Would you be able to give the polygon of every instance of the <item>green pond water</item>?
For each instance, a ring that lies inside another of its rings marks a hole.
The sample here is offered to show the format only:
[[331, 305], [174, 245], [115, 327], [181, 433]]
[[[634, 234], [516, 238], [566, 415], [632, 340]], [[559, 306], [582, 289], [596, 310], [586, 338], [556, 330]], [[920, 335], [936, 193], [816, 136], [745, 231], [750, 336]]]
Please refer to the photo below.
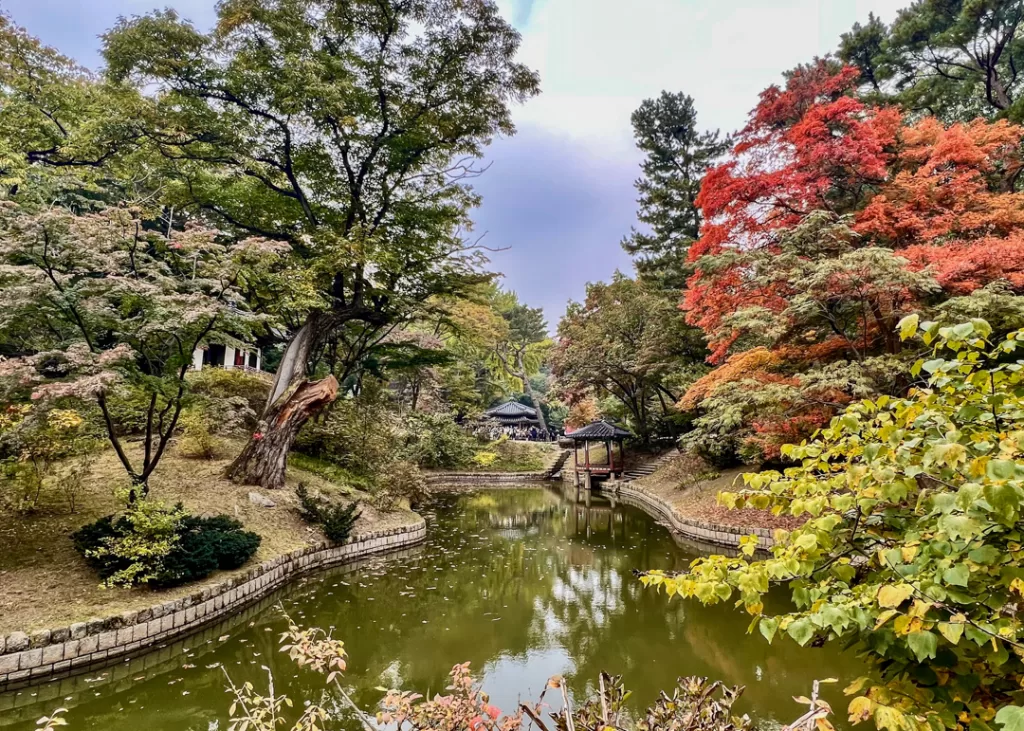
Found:
[[[596, 495], [587, 500], [572, 488], [522, 487], [440, 495], [423, 511], [429, 522], [428, 540], [419, 547], [366, 563], [307, 576], [229, 622], [145, 656], [100, 671], [20, 691], [11, 703], [0, 703], [0, 728], [34, 728], [34, 720], [51, 707], [66, 706], [72, 729], [171, 731], [226, 729], [228, 705], [224, 668], [235, 682], [252, 681], [257, 688], [266, 688], [267, 667], [273, 672], [277, 693], [322, 702], [344, 714], [340, 703], [313, 672], [298, 670], [276, 647], [285, 624], [281, 607], [301, 624], [333, 628], [350, 653], [344, 683], [360, 706], [373, 710], [384, 686], [432, 693], [442, 690], [452, 664], [468, 661], [496, 705], [511, 710], [519, 698], [536, 698], [550, 675], [565, 675], [573, 697], [582, 697], [594, 688], [600, 670], [624, 675], [635, 708], [645, 707], [682, 675], [701, 675], [747, 686], [740, 709], [763, 721], [792, 722], [802, 711], [791, 696], [809, 694], [814, 678], [852, 679], [861, 668], [855, 660], [829, 649], [800, 648], [786, 639], [769, 646], [758, 634], [747, 635], [748, 616], [730, 605], [713, 607], [667, 598], [641, 586], [631, 572], [637, 568], [682, 569], [697, 553], [640, 510]], [[823, 694], [843, 709], [839, 683]]]

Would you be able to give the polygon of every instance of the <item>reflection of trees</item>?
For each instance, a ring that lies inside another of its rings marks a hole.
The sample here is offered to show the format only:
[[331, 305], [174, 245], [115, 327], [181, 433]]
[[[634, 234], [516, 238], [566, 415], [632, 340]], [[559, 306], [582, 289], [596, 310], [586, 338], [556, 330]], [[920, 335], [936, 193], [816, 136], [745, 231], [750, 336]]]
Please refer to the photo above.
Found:
[[[351, 655], [346, 681], [360, 704], [371, 707], [380, 697], [377, 685], [398, 685], [421, 692], [441, 690], [450, 665], [469, 660], [478, 672], [488, 667], [487, 687], [513, 701], [522, 689], [503, 673], [503, 662], [554, 653], [572, 658], [570, 687], [581, 695], [602, 669], [624, 674], [638, 704], [648, 704], [660, 689], [670, 688], [680, 674], [701, 674], [748, 685], [747, 703], [762, 714], [792, 715], [791, 695], [807, 692], [811, 679], [837, 673], [835, 658], [778, 642], [774, 648], [745, 634], [747, 619], [738, 612], [672, 600], [643, 589], [630, 573], [633, 568], [682, 569], [691, 558], [678, 548], [667, 531], [639, 511], [568, 486], [560, 490], [516, 489], [438, 497], [429, 541], [419, 555], [381, 563], [349, 575], [328, 571], [281, 595], [286, 609], [299, 623], [334, 628]], [[158, 712], [148, 730], [205, 728], [218, 718], [223, 726], [227, 703], [219, 670], [203, 668], [214, 662], [223, 663], [237, 682], [248, 680], [261, 687], [265, 680], [259, 665], [267, 664], [275, 671], [277, 690], [297, 698], [319, 694], [322, 684], [309, 673], [297, 671], [276, 649], [282, 619], [271, 609], [242, 633], [195, 660], [198, 667], [139, 683], [114, 698], [90, 703], [87, 723], [76, 710], [76, 727], [115, 731], [139, 725], [135, 709], [144, 706], [143, 715]], [[532, 689], [539, 690], [545, 678], [531, 678]], [[180, 675], [186, 681], [169, 687], [167, 683]], [[764, 680], [757, 681], [757, 668], [764, 670]]]

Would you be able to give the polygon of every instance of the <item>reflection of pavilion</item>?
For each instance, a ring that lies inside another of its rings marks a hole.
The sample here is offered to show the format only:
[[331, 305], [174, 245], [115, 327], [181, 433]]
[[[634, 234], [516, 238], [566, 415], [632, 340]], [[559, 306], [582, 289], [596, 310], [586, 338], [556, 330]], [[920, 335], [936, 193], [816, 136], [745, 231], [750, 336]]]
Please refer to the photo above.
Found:
[[624, 456], [623, 439], [632, 436], [630, 432], [604, 420], [596, 421], [566, 435], [570, 439], [575, 440], [574, 459], [575, 483], [579, 484], [581, 474], [588, 489], [594, 476], [621, 476], [624, 470]]

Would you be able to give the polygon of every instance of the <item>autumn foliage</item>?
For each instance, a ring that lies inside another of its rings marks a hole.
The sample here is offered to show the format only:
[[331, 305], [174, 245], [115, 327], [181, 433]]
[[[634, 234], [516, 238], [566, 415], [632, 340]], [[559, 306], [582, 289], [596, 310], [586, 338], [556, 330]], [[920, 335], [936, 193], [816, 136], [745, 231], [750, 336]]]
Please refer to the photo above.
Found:
[[[1021, 151], [1024, 127], [985, 119], [947, 125], [931, 116], [911, 121], [895, 106], [874, 106], [857, 96], [858, 70], [823, 59], [792, 72], [785, 86], [765, 90], [727, 160], [707, 173], [697, 202], [704, 220], [700, 239], [689, 249], [694, 270], [682, 303], [689, 322], [705, 332], [716, 369], [693, 385], [678, 404], [682, 409], [735, 408], [734, 400], [717, 404], [709, 398], [729, 393], [723, 385], [750, 378], [771, 357], [774, 372], [791, 379], [800, 396], [780, 388], [774, 407], [743, 419], [746, 443], [764, 441], [761, 457], [777, 454], [776, 444], [808, 436], [860, 390], [870, 393], [898, 381], [899, 362], [888, 361], [882, 369], [872, 358], [901, 358], [895, 325], [901, 317], [1000, 282], [1016, 293], [1024, 289], [1024, 194], [1015, 188], [1024, 163]], [[850, 361], [848, 385], [836, 371], [819, 380], [814, 369]], [[827, 380], [823, 395], [816, 382]]]
[[759, 347], [730, 357], [723, 365], [697, 380], [686, 392], [679, 402], [679, 407], [684, 410], [696, 409], [703, 400], [722, 384], [765, 375], [769, 369], [779, 364], [779, 357], [767, 349]]
[[[700, 241], [691, 248], [691, 259], [699, 265], [684, 299], [690, 321], [704, 330], [711, 341], [713, 363], [722, 361], [735, 340], [735, 332], [722, 325], [729, 314], [754, 304], [780, 313], [794, 293], [780, 283], [751, 282], [744, 274], [745, 253], [777, 247], [779, 236], [816, 211], [852, 216], [858, 247], [879, 246], [904, 251], [909, 267], [920, 268], [942, 261], [935, 271], [939, 284], [958, 295], [1003, 277], [1019, 288], [1020, 240], [1012, 234], [1024, 224], [1024, 194], [1011, 189], [1022, 165], [1020, 146], [1024, 128], [1001, 121], [993, 123], [982, 120], [947, 127], [930, 117], [909, 126], [896, 108], [872, 108], [851, 95], [858, 75], [854, 68], [833, 70], [826, 61], [794, 72], [785, 89], [769, 87], [738, 139], [730, 159], [708, 173], [698, 201], [706, 221]], [[941, 247], [941, 254], [924, 247]], [[983, 238], [980, 247], [969, 244]], [[986, 252], [979, 263], [976, 254]]]

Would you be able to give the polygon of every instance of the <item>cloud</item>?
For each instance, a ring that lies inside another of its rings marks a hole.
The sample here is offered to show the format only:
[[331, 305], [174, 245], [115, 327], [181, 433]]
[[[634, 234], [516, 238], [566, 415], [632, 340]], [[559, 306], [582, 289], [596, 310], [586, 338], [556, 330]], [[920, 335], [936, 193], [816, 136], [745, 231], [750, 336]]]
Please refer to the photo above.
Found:
[[[495, 143], [487, 155], [494, 165], [476, 184], [485, 201], [474, 216], [489, 245], [512, 247], [493, 256], [494, 266], [505, 273], [505, 283], [533, 304], [543, 305], [553, 328], [568, 298], [581, 299], [586, 281], [607, 279], [616, 268], [628, 270], [631, 263], [618, 244], [635, 220], [635, 180], [639, 158], [632, 139], [630, 116], [643, 99], [657, 96], [661, 90], [683, 91], [694, 97], [702, 126], [730, 132], [742, 126], [761, 89], [781, 80], [782, 71], [835, 49], [840, 34], [873, 11], [888, 22], [905, 0], [569, 0], [496, 0], [502, 12], [523, 33], [521, 60], [541, 73], [543, 94], [513, 112], [521, 134]], [[18, 23], [87, 65], [98, 66], [99, 35], [115, 22], [117, 16], [143, 13], [167, 3], [205, 29], [214, 23], [214, 0], [0, 0]]]
[[873, 12], [890, 21], [904, 0], [653, 0], [534, 0], [528, 24], [520, 28], [524, 38], [520, 59], [540, 72], [544, 94], [518, 111], [517, 118], [579, 139], [600, 140], [616, 155], [631, 147], [630, 115], [643, 99], [655, 96], [662, 90], [683, 91], [694, 97], [702, 125], [730, 132], [742, 126], [761, 89], [780, 81], [782, 72], [836, 48], [840, 34]]
[[504, 275], [504, 282], [531, 305], [544, 307], [552, 332], [569, 299], [582, 300], [587, 282], [607, 278], [616, 268], [631, 270], [631, 261], [618, 244], [635, 220], [635, 193], [631, 184], [637, 173], [638, 159], [602, 155], [602, 150], [535, 125], [523, 125], [515, 138], [498, 140], [487, 153], [491, 168], [475, 183], [485, 202], [474, 216], [478, 233], [488, 232], [483, 243], [494, 248], [508, 248], [492, 255], [492, 266]]

